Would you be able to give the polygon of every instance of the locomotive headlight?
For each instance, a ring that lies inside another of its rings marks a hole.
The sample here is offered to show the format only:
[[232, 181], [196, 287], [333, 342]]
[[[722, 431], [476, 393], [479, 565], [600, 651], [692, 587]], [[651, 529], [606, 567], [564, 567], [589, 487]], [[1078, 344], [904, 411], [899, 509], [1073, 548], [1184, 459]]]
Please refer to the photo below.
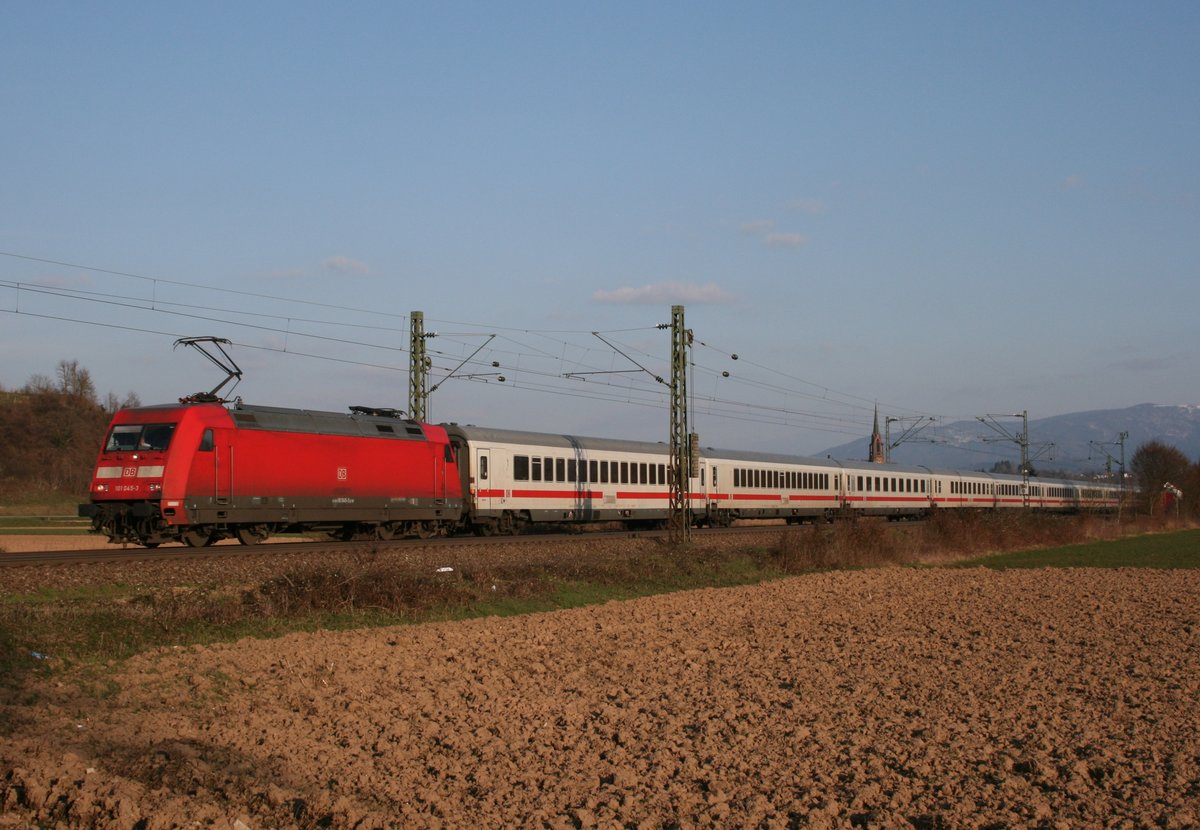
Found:
[[107, 492], [108, 488], [108, 484], [96, 484], [94, 487], [95, 492], [104, 493], [102, 492]]
[[161, 492], [162, 488], [162, 483], [150, 483], [148, 486], [148, 490], [152, 493]]

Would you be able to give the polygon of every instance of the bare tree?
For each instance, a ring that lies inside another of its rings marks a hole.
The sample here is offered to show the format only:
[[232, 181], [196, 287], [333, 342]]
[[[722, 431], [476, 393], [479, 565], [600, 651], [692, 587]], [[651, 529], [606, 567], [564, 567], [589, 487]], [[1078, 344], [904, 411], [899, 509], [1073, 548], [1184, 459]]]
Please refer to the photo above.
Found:
[[59, 390], [67, 396], [93, 403], [97, 403], [97, 398], [95, 386], [87, 369], [82, 367], [77, 360], [63, 360], [58, 363], [57, 371], [59, 382]]
[[1180, 488], [1188, 483], [1192, 465], [1184, 454], [1176, 448], [1157, 441], [1151, 441], [1140, 446], [1133, 455], [1129, 467], [1143, 498], [1149, 513], [1154, 516], [1157, 507], [1161, 505], [1164, 488], [1168, 483]]

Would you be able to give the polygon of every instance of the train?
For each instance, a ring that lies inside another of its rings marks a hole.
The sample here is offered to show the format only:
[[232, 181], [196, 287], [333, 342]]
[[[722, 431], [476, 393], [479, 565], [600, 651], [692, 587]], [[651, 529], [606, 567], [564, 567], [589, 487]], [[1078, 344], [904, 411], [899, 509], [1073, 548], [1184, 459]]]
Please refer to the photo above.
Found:
[[[109, 542], [153, 547], [170, 542], [199, 548], [229, 538], [251, 546], [280, 533], [322, 533], [341, 540], [521, 533], [529, 528], [611, 523], [632, 529], [665, 527], [672, 498], [669, 446], [661, 443], [413, 421], [395, 409], [354, 406], [343, 412], [315, 411], [186, 398], [177, 404], [125, 408], [114, 414], [97, 461], [87, 502], [78, 511]], [[1121, 492], [1113, 485], [1057, 479], [1023, 480], [1020, 476], [809, 458], [796, 455], [697, 448], [685, 498], [693, 525], [723, 527], [745, 519], [773, 519], [795, 524], [861, 516], [914, 519], [947, 509], [997, 510], [1015, 508], [1062, 512], [1117, 510]]]

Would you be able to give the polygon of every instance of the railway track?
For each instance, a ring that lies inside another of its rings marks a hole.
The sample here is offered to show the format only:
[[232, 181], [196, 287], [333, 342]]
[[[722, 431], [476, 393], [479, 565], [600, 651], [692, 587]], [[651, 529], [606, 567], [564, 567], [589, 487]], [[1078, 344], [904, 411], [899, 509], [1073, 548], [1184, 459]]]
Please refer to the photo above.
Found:
[[[660, 530], [631, 531], [624, 530], [607, 532], [537, 533], [516, 536], [490, 537], [461, 536], [383, 541], [375, 540], [345, 542], [322, 540], [299, 542], [274, 542], [258, 545], [222, 544], [200, 548], [175, 545], [153, 548], [107, 546], [88, 549], [49, 550], [0, 553], [0, 568], [118, 563], [200, 562], [221, 559], [271, 558], [300, 554], [308, 555], [347, 554], [424, 548], [503, 547], [515, 545], [534, 546], [634, 538], [645, 539], [666, 539], [668, 532]], [[696, 538], [715, 538], [745, 534], [778, 533], [786, 527], [782, 524], [693, 529]]]

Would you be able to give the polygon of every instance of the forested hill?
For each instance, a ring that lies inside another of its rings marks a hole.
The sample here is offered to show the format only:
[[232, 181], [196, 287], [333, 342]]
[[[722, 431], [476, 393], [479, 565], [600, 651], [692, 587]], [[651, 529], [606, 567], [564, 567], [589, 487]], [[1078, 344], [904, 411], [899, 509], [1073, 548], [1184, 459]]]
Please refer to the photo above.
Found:
[[102, 404], [86, 370], [73, 361], [59, 363], [56, 380], [37, 375], [19, 390], [0, 390], [0, 499], [20, 498], [28, 494], [55, 491], [85, 496], [94, 464], [109, 420], [117, 407], [138, 404], [135, 394], [120, 401], [110, 394]]

